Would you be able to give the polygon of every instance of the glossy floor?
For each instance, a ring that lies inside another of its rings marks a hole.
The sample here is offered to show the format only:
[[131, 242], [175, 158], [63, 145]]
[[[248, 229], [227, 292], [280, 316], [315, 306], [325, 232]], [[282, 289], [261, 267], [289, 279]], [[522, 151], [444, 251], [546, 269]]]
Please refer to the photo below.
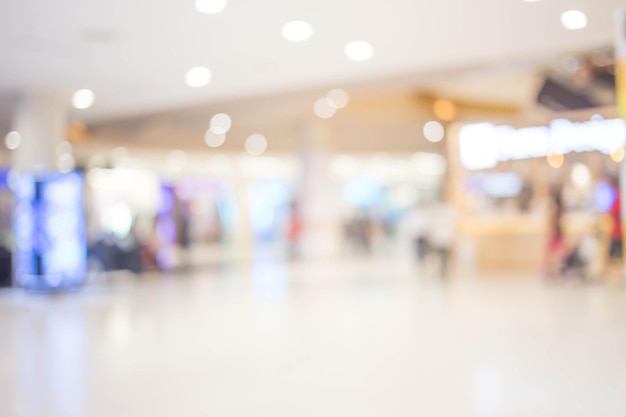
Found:
[[457, 277], [445, 283], [433, 278], [417, 278], [414, 270], [404, 263], [372, 260], [298, 264], [261, 260], [248, 265], [214, 267], [193, 273], [159, 277], [118, 276], [97, 282], [78, 293], [53, 296], [29, 295], [16, 291], [0, 291], [0, 417], [285, 416], [294, 417], [345, 416], [534, 416], [626, 416], [626, 297], [622, 284], [587, 285], [571, 282], [547, 283], [529, 276]]

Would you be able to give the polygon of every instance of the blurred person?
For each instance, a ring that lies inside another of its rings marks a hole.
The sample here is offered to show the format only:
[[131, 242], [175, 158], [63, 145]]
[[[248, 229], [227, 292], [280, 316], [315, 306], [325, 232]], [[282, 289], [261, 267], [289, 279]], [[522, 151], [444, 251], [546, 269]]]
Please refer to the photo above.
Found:
[[454, 209], [443, 200], [439, 200], [432, 204], [427, 211], [425, 219], [426, 245], [428, 253], [437, 258], [439, 266], [439, 273], [442, 278], [447, 278], [448, 274], [448, 267], [451, 248], [454, 242], [456, 231], [456, 226]]
[[362, 210], [349, 221], [347, 225], [346, 231], [348, 238], [357, 250], [364, 253], [370, 253], [371, 247], [372, 227], [372, 223], [366, 211]]
[[0, 288], [5, 287], [11, 287], [13, 284], [13, 269], [12, 254], [11, 250], [4, 245], [0, 245]]
[[299, 243], [301, 238], [302, 230], [302, 222], [299, 211], [297, 202], [293, 202], [290, 207], [289, 222], [287, 231], [288, 249], [288, 255], [290, 259], [296, 259], [299, 254]]
[[364, 253], [370, 253], [372, 248], [373, 224], [372, 220], [367, 212], [363, 211], [356, 219], [357, 231], [357, 239], [359, 247], [363, 250]]
[[141, 251], [142, 249], [142, 243], [137, 230], [137, 224], [136, 219], [134, 219], [129, 232], [126, 236], [118, 236], [116, 240], [116, 248], [114, 260], [115, 270], [127, 270], [137, 274], [143, 273], [144, 268]]
[[610, 260], [621, 260], [623, 256], [622, 224], [621, 207], [621, 202], [619, 186], [617, 178], [613, 177], [610, 177], [608, 182], [614, 191], [615, 198], [609, 210], [609, 214], [612, 221], [610, 246], [609, 253]]
[[573, 274], [583, 280], [587, 280], [599, 277], [602, 271], [601, 252], [601, 228], [596, 224], [593, 232], [583, 237], [570, 253], [566, 257], [563, 264], [562, 271], [564, 277]]
[[564, 212], [565, 210], [560, 190], [552, 193], [552, 203], [550, 208], [549, 225], [549, 233], [548, 244], [546, 252], [545, 269], [545, 273], [549, 276], [553, 276], [561, 273], [567, 253], [567, 245], [564, 234], [562, 224]]
[[427, 214], [423, 207], [423, 204], [418, 203], [409, 211], [404, 220], [402, 226], [404, 229], [410, 240], [412, 248], [412, 254], [415, 260], [420, 264], [422, 264], [426, 256], [428, 250], [427, 231]]
[[178, 266], [184, 269], [187, 269], [191, 267], [191, 253], [192, 237], [191, 235], [192, 219], [191, 207], [188, 201], [176, 198], [175, 207], [175, 224], [177, 248]]
[[161, 270], [158, 263], [158, 258], [159, 242], [157, 228], [157, 220], [155, 217], [152, 221], [150, 230], [142, 241], [140, 251], [144, 271], [157, 271]]

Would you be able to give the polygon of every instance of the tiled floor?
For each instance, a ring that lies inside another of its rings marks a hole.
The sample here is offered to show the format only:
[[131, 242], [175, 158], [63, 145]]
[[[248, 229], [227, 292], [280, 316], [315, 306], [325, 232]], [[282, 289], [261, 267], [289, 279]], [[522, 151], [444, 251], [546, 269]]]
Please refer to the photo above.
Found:
[[244, 266], [227, 266], [168, 277], [115, 277], [77, 293], [54, 296], [28, 295], [15, 291], [0, 292], [0, 417], [160, 417], [223, 416], [320, 417], [419, 416], [622, 417], [626, 415], [626, 295], [621, 285], [585, 285], [574, 283], [546, 283], [532, 277], [497, 276], [488, 278], [457, 277], [446, 283], [430, 278], [418, 278], [407, 264], [373, 260], [290, 265], [267, 260]]

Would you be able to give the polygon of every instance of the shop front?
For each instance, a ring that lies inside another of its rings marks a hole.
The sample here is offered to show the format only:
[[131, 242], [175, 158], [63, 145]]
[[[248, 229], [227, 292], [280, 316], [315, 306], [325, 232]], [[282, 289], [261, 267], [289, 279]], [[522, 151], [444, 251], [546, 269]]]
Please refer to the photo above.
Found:
[[449, 180], [453, 198], [458, 214], [458, 230], [457, 253], [459, 262], [473, 266], [478, 270], [511, 270], [540, 271], [545, 265], [546, 255], [554, 220], [554, 203], [557, 198], [563, 203], [564, 213], [561, 221], [568, 249], [573, 251], [588, 236], [597, 237], [599, 255], [606, 263], [612, 238], [614, 219], [609, 213], [617, 205], [620, 164], [624, 158], [624, 144], [626, 137], [626, 121], [594, 115], [585, 119], [557, 119], [544, 126], [520, 127], [482, 123], [459, 126], [448, 142], [452, 168]]

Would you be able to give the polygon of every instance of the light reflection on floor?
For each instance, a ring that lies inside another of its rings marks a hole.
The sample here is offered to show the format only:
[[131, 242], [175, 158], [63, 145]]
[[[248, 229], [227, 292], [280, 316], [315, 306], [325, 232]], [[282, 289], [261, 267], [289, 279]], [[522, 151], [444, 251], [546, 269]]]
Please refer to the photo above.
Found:
[[262, 257], [249, 264], [221, 265], [193, 273], [136, 277], [121, 275], [97, 282], [79, 293], [54, 296], [30, 295], [15, 291], [0, 291], [0, 417], [219, 416], [556, 416], [626, 416], [626, 295], [621, 285], [587, 285], [571, 282], [549, 284], [531, 276], [455, 277], [445, 283], [432, 277], [419, 277], [407, 263], [378, 260], [286, 263]]

